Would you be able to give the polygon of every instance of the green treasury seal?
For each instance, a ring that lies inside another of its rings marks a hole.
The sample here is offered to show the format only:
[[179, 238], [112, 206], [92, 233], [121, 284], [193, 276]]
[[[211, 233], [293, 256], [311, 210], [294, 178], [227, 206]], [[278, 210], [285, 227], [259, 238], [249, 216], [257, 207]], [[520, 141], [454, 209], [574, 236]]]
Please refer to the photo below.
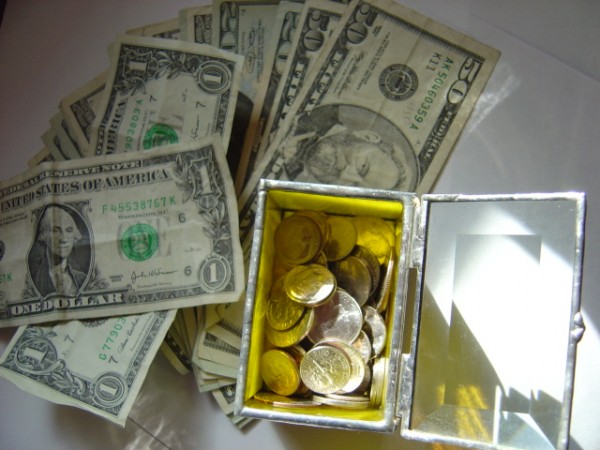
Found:
[[178, 143], [179, 140], [177, 134], [173, 128], [165, 124], [153, 124], [145, 134], [143, 141], [143, 148], [146, 150], [157, 147], [172, 144]]
[[137, 224], [128, 228], [123, 234], [120, 241], [123, 253], [130, 259], [136, 261], [145, 261], [152, 257], [158, 248], [159, 240], [157, 231], [151, 226], [147, 224]]

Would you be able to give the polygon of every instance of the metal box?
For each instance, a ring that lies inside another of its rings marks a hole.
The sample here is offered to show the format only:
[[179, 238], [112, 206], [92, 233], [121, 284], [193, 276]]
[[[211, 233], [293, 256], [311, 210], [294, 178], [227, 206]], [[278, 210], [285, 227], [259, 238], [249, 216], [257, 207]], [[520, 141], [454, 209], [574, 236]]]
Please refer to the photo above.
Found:
[[[391, 432], [400, 426], [402, 435], [408, 439], [480, 448], [513, 448], [566, 449], [568, 445], [576, 347], [584, 329], [580, 308], [580, 294], [585, 214], [585, 194], [577, 193], [497, 195], [427, 195], [327, 185], [261, 180], [251, 257], [244, 318], [240, 368], [236, 396], [236, 415], [320, 427], [368, 431]], [[389, 361], [381, 405], [356, 411], [324, 405], [311, 408], [279, 407], [257, 401], [252, 397], [263, 388], [259, 360], [265, 349], [265, 306], [273, 280], [274, 233], [284, 214], [297, 210], [315, 210], [332, 214], [381, 217], [395, 225], [395, 249], [398, 256], [387, 317], [387, 340], [384, 352]]]

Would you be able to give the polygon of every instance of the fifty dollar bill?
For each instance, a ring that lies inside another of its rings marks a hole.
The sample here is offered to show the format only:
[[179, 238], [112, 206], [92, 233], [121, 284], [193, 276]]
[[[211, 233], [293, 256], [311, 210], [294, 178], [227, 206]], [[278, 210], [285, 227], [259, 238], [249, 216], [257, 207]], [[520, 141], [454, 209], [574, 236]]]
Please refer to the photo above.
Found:
[[311, 0], [306, 3], [302, 14], [299, 19], [300, 32], [296, 34], [291, 44], [290, 55], [287, 59], [280, 82], [273, 100], [259, 145], [258, 158], [262, 156], [276, 130], [278, 129], [281, 121], [285, 119], [288, 111], [302, 87], [306, 79], [312, 70], [315, 62], [334, 31], [346, 9], [347, 5], [333, 1]]
[[243, 288], [244, 278], [233, 184], [226, 166], [225, 154], [218, 138], [185, 146], [171, 146], [151, 151], [44, 164], [0, 185], [0, 327], [47, 321], [136, 313], [239, 300]]
[[230, 145], [228, 149], [228, 158], [234, 180], [238, 171], [246, 133], [250, 125], [250, 118], [258, 90], [265, 78], [265, 62], [271, 49], [271, 40], [273, 36], [273, 24], [277, 15], [279, 0], [244, 0], [240, 1], [214, 0], [212, 10], [213, 17], [211, 24], [212, 34], [211, 43], [216, 47], [243, 56], [243, 62]]
[[260, 178], [347, 185], [405, 191], [427, 192], [434, 183], [489, 77], [499, 56], [497, 51], [389, 0], [358, 0], [351, 4], [341, 21], [335, 36], [329, 40], [269, 147], [240, 198], [240, 222], [242, 242], [249, 240], [254, 219], [256, 188]]
[[263, 129], [271, 107], [274, 101], [276, 92], [290, 49], [291, 42], [297, 29], [297, 20], [302, 11], [304, 5], [300, 3], [283, 1], [279, 4], [272, 32], [273, 38], [271, 51], [266, 52], [266, 58], [263, 64], [265, 68], [265, 76], [257, 88], [257, 92], [254, 98], [253, 108], [250, 117], [250, 125], [246, 133], [235, 181], [236, 191], [242, 190], [246, 177], [250, 175], [254, 166]]

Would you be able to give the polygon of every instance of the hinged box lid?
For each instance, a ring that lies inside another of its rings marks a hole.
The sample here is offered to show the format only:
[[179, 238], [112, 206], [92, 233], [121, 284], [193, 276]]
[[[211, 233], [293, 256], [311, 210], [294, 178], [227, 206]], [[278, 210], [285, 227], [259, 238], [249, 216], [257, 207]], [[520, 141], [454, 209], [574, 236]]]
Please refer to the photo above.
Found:
[[402, 365], [400, 409], [403, 437], [480, 448], [567, 448], [572, 397], [576, 345], [583, 332], [583, 325], [579, 311], [585, 211], [585, 195], [577, 193], [499, 196], [427, 195], [422, 196], [421, 213], [414, 231], [411, 263], [417, 274], [414, 313], [405, 319], [412, 322], [411, 350]]

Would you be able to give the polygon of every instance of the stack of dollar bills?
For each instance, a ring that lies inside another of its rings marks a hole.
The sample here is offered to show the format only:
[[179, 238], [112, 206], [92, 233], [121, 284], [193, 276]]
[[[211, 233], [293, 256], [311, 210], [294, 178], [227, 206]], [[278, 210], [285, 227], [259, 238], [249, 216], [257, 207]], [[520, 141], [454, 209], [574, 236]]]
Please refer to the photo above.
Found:
[[249, 420], [232, 415], [238, 369], [245, 284], [256, 204], [256, 188], [261, 178], [369, 187], [423, 193], [431, 189], [499, 58], [499, 52], [390, 0], [318, 1], [223, 1], [174, 13], [171, 19], [123, 32], [109, 46], [110, 65], [103, 73], [63, 98], [42, 137], [43, 147], [29, 162], [30, 170], [0, 184], [0, 326], [20, 326], [0, 361], [0, 375], [30, 392], [58, 403], [73, 405], [123, 425], [150, 365], [160, 347], [178, 372], [195, 376], [200, 393], [211, 392], [223, 411], [241, 428]]

